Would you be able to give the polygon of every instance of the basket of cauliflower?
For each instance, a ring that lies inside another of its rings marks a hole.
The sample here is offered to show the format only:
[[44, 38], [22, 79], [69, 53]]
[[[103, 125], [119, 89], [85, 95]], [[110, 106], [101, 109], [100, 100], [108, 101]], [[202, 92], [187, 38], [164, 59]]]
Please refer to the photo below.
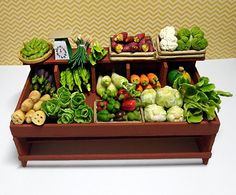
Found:
[[205, 58], [206, 48], [208, 46], [208, 42], [206, 38], [204, 37], [204, 33], [199, 27], [195, 26], [190, 29], [186, 28], [180, 28], [177, 32], [174, 26], [166, 26], [166, 27], [162, 29], [157, 37], [157, 58], [160, 59], [191, 58], [199, 58], [203, 59]]

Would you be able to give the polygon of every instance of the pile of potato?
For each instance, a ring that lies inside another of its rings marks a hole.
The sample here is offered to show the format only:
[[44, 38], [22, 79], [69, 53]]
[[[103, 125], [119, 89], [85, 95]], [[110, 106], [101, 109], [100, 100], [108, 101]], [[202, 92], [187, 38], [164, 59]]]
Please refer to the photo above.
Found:
[[44, 124], [46, 119], [46, 115], [41, 109], [41, 105], [43, 102], [44, 101], [48, 100], [51, 98], [49, 94], [46, 94], [42, 96], [40, 92], [36, 90], [32, 90], [27, 99], [25, 99], [21, 105], [21, 108], [13, 113], [11, 117], [12, 122], [15, 124], [23, 124], [24, 122], [28, 123], [32, 123], [38, 126], [40, 126]]

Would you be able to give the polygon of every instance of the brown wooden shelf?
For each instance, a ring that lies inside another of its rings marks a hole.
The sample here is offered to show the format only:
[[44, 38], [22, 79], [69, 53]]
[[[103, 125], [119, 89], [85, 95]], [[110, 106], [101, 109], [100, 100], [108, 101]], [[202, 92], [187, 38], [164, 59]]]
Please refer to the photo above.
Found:
[[[22, 166], [26, 166], [28, 160], [74, 160], [105, 159], [151, 159], [174, 158], [202, 158], [203, 164], [207, 164], [211, 154], [211, 150], [220, 125], [218, 117], [212, 121], [203, 121], [198, 124], [189, 124], [186, 122], [133, 122], [132, 124], [124, 122], [120, 123], [102, 123], [76, 124], [59, 124], [48, 122], [40, 127], [30, 124], [15, 125], [11, 121], [10, 127]], [[99, 75], [111, 74], [114, 71], [128, 78], [134, 73], [138, 74], [152, 72], [156, 73], [159, 77], [162, 86], [167, 85], [167, 72], [182, 65], [190, 74], [194, 83], [199, 79], [199, 74], [195, 66], [196, 59], [187, 59], [164, 61], [135, 61], [111, 62], [108, 55], [103, 59], [95, 66], [90, 66], [92, 91], [86, 94], [86, 102], [89, 106], [93, 107], [95, 100], [99, 98], [96, 94], [96, 81]], [[52, 65], [56, 83], [56, 88], [60, 87], [60, 71], [66, 67], [67, 61], [59, 61], [54, 60], [54, 54], [40, 66]], [[18, 102], [16, 109], [19, 109], [21, 104], [28, 96], [30, 92], [31, 72], [30, 72]]]

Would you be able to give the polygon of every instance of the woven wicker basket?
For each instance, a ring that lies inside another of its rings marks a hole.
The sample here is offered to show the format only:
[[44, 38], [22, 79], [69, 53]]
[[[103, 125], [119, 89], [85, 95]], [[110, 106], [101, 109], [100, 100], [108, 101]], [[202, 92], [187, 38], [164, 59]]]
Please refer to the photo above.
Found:
[[45, 53], [42, 57], [35, 59], [31, 60], [23, 58], [20, 52], [19, 51], [19, 56], [18, 56], [20, 60], [20, 62], [21, 60], [23, 64], [30, 64], [28, 65], [40, 63], [44, 61], [50, 57], [52, 55], [53, 51], [53, 47], [51, 43], [47, 43], [49, 44], [49, 48], [50, 48], [47, 53]]

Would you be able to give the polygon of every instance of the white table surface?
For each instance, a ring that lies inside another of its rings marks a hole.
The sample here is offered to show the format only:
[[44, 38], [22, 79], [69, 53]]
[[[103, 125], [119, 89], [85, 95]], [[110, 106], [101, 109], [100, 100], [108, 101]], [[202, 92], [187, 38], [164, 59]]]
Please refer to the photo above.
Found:
[[208, 60], [197, 62], [197, 67], [200, 75], [209, 77], [211, 82], [215, 83], [216, 87], [223, 90], [232, 92], [235, 96], [231, 98], [222, 98], [221, 111], [218, 113], [221, 123], [220, 129], [213, 146], [213, 154], [207, 166], [193, 162], [186, 164], [181, 161], [166, 161], [160, 160], [138, 161], [108, 161], [56, 162], [29, 162], [27, 168], [22, 168], [18, 160], [15, 146], [13, 142], [9, 127], [10, 117], [14, 110], [19, 97], [30, 69], [28, 66], [0, 66], [0, 108], [1, 112], [0, 123], [0, 195], [17, 194], [43, 195], [52, 194], [62, 195], [76, 194], [103, 195], [107, 194], [112, 195], [119, 195], [123, 194], [136, 195], [146, 194], [149, 195], [183, 195], [187, 194], [196, 195], [204, 194], [217, 195], [236, 195], [236, 127], [236, 116], [235, 112], [236, 108], [236, 59], [225, 59], [223, 60]]

